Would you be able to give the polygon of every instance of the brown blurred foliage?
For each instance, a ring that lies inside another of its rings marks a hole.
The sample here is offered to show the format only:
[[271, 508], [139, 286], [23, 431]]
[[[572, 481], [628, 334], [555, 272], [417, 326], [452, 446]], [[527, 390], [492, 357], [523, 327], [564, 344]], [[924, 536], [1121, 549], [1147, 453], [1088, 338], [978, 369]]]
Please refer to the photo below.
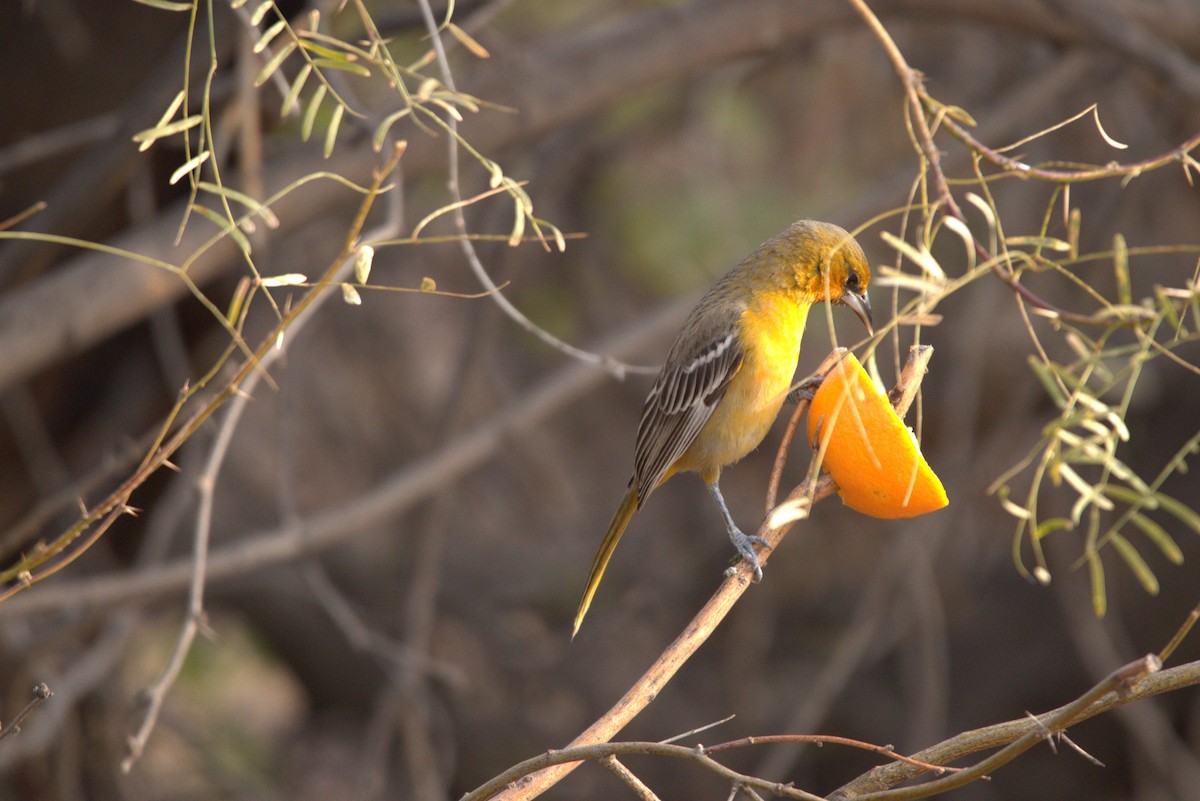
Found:
[[[195, 502], [192, 481], [211, 443], [211, 423], [131, 499], [141, 516], [123, 519], [66, 571], [0, 604], [0, 721], [7, 722], [44, 680], [56, 695], [0, 747], [0, 798], [446, 798], [459, 796], [514, 762], [566, 742], [617, 699], [711, 593], [733, 553], [698, 481], [671, 482], [637, 516], [578, 639], [568, 641], [570, 619], [593, 551], [626, 482], [646, 375], [620, 380], [561, 356], [512, 324], [491, 301], [363, 291], [363, 306], [327, 303], [254, 393], [217, 483], [207, 621], [142, 758], [127, 776], [118, 767], [142, 713], [138, 693], [163, 669], [184, 609]], [[493, 56], [452, 55], [461, 89], [512, 110], [486, 109], [464, 121], [463, 135], [526, 185], [540, 215], [575, 237], [563, 254], [482, 241], [479, 255], [508, 298], [536, 323], [575, 344], [651, 366], [661, 359], [685, 299], [794, 218], [819, 217], [851, 228], [905, 204], [918, 163], [904, 126], [901, 89], [876, 40], [841, 1], [716, 0], [564, 4], [460, 1], [455, 16]], [[1196, 602], [1200, 539], [1176, 520], [1161, 519], [1185, 553], [1181, 568], [1146, 551], [1162, 589], [1154, 598], [1108, 553], [1108, 615], [1094, 619], [1077, 536], [1049, 537], [1052, 584], [1027, 584], [1011, 560], [1013, 521], [986, 488], [1031, 448], [1056, 411], [1026, 363], [1033, 347], [1009, 287], [985, 277], [946, 299], [922, 339], [936, 348], [920, 410], [924, 453], [947, 484], [949, 510], [907, 522], [868, 520], [829, 500], [798, 526], [727, 621], [624, 736], [656, 741], [736, 713], [702, 742], [784, 732], [841, 734], [913, 751], [954, 733], [1063, 704], [1122, 663], [1162, 646]], [[0, 543], [5, 565], [76, 520], [76, 496], [92, 503], [126, 476], [183, 385], [208, 369], [229, 338], [191, 296], [129, 262], [42, 243], [0, 242], [0, 354], [13, 354], [0, 379]], [[1200, 8], [1188, 0], [880, 0], [872, 5], [937, 99], [968, 109], [989, 144], [1014, 142], [1097, 102], [1106, 131], [1130, 149], [1116, 154], [1086, 118], [1020, 148], [1024, 161], [1129, 162], [1170, 150], [1200, 129]], [[165, 181], [184, 158], [176, 143], [139, 155], [130, 134], [153, 125], [182, 80], [182, 16], [137, 5], [44, 0], [0, 6], [0, 220], [45, 199], [50, 207], [20, 227], [171, 255], [184, 190]], [[1106, 767], [1042, 747], [957, 798], [1200, 798], [1200, 695], [1190, 689], [1081, 724], [1071, 736]], [[216, 3], [220, 63], [214, 102], [233, 180], [274, 188], [321, 168], [364, 182], [373, 163], [369, 129], [346, 126], [330, 161], [279, 117], [269, 83], [260, 108], [237, 106], [236, 63], [247, 46], [243, 23]], [[1118, 230], [1133, 245], [1200, 243], [1200, 198], [1176, 168], [1074, 187], [1070, 202], [1082, 210], [1082, 247], [1105, 250]], [[301, 191], [253, 241], [263, 272], [319, 275], [336, 255], [359, 197], [329, 182]], [[1126, 422], [1132, 434], [1124, 460], [1152, 476], [1197, 429], [1198, 375], [1162, 358], [1146, 365]], [[880, 760], [834, 747], [762, 746], [729, 757], [733, 768], [827, 793]], [[372, 282], [478, 292], [456, 243], [378, 248]], [[401, 172], [408, 227], [445, 202], [445, 139], [413, 130]], [[1007, 233], [1037, 233], [1053, 187], [1014, 179], [991, 185]], [[628, 764], [666, 798], [724, 798], [728, 789], [702, 770], [634, 758]], [[776, 436], [722, 482], [735, 517], [750, 526], [760, 515]], [[1194, 252], [1133, 261], [1134, 293], [1195, 281]], [[204, 292], [224, 309], [245, 269], [230, 247], [195, 271]], [[415, 52], [428, 45], [415, 5], [375, 8], [381, 31]], [[587, 765], [551, 792], [554, 798], [620, 797], [626, 791], [605, 771]], [[507, 235], [512, 208], [497, 200], [469, 208], [471, 231]], [[1082, 289], [1035, 275], [1028, 284], [1064, 308], [1088, 305]], [[893, 216], [858, 234], [874, 265], [895, 262], [878, 232], [897, 229]], [[829, 332], [811, 324], [800, 367], [804, 374], [829, 352]], [[950, 177], [971, 178], [970, 158], [951, 138], [938, 136]], [[291, 531], [300, 533], [260, 562], [237, 547]], [[1163, 489], [1195, 506], [1200, 484], [1180, 474]], [[259, 156], [236, 134], [248, 114], [262, 134]], [[1079, 270], [1102, 293], [1112, 292], [1111, 268]], [[935, 254], [952, 276], [966, 268], [960, 247]], [[470, 162], [463, 193], [485, 189], [487, 175]], [[263, 305], [247, 321], [248, 340], [271, 325]], [[787, 474], [801, 480], [808, 452], [798, 447]], [[442, 457], [471, 437], [471, 453], [450, 466]], [[299, 520], [324, 533], [310, 556]], [[875, 289], [877, 317], [887, 318], [887, 289]], [[1061, 515], [1071, 495], [1043, 497]], [[362, 511], [389, 490], [401, 499]], [[1193, 638], [1176, 659], [1200, 657]]]

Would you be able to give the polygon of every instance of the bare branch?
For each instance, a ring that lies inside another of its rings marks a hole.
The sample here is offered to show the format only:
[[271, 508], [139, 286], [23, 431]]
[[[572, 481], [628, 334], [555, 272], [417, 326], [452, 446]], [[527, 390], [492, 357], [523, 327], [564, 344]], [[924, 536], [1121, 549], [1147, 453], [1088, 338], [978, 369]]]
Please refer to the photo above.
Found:
[[0, 740], [20, 732], [20, 726], [37, 708], [54, 695], [45, 683], [40, 683], [33, 688], [33, 698], [27, 704], [6, 726], [0, 727]]

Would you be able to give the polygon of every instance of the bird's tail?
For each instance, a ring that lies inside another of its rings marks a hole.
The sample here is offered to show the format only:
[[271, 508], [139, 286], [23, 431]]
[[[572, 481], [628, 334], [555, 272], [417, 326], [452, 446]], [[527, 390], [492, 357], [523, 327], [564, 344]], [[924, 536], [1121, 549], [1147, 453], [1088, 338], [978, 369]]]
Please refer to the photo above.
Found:
[[638, 505], [638, 492], [636, 486], [630, 486], [611, 521], [604, 539], [596, 553], [582, 597], [575, 618], [572, 639], [577, 633], [586, 614], [609, 561], [629, 522]]

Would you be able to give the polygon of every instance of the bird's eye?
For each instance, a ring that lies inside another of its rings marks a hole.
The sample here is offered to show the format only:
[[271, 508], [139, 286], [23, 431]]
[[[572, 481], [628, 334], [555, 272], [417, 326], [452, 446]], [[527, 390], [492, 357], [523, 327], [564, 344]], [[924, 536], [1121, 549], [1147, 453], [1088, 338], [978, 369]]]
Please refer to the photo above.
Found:
[[857, 272], [851, 270], [848, 274], [845, 285], [847, 289], [853, 290], [857, 290], [859, 286], [859, 280]]

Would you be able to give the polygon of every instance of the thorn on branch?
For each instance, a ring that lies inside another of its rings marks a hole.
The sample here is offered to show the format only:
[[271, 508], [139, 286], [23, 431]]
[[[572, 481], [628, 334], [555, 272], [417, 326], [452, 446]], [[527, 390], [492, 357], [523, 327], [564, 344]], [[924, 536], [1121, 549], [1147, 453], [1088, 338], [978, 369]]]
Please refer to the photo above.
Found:
[[1058, 732], [1057, 738], [1069, 746], [1089, 762], [1098, 767], [1106, 767], [1104, 763], [1086, 751], [1067, 736], [1065, 732]]

